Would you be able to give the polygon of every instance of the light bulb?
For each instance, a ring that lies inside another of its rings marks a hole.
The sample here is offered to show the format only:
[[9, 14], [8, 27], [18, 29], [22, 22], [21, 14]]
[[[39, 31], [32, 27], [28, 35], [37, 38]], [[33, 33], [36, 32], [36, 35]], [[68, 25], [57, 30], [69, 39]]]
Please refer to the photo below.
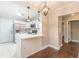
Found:
[[43, 10], [43, 12], [48, 12], [48, 8], [46, 6]]
[[46, 11], [48, 11], [48, 8], [43, 9]]

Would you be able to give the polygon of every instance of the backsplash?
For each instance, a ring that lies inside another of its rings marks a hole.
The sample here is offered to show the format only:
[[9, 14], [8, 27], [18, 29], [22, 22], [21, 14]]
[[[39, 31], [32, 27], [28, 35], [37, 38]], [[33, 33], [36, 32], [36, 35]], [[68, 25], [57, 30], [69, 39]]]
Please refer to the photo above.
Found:
[[16, 23], [15, 21], [15, 25], [16, 33], [21, 33], [34, 34], [38, 34], [36, 33], [40, 32], [41, 25], [40, 27], [40, 24], [42, 23], [37, 20], [35, 20], [31, 22], [25, 22], [21, 21]]

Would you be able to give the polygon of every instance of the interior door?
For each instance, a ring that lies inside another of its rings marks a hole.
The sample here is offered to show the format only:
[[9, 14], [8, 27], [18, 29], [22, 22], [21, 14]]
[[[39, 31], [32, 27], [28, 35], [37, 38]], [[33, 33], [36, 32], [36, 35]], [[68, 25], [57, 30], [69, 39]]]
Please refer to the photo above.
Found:
[[74, 42], [79, 42], [79, 21], [72, 21], [71, 24], [71, 40]]
[[13, 41], [13, 26], [12, 28], [13, 24], [12, 26], [12, 20], [2, 19], [0, 19], [0, 43], [10, 42]]

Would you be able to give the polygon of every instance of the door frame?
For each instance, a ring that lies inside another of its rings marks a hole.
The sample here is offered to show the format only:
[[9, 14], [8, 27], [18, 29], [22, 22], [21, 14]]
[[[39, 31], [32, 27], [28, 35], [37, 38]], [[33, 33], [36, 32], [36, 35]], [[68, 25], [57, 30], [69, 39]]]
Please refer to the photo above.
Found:
[[68, 43], [73, 40], [70, 39], [72, 39], [71, 28], [72, 30], [71, 26], [71, 22], [78, 21], [79, 21], [79, 19], [70, 19], [72, 20], [67, 20], [67, 43]]

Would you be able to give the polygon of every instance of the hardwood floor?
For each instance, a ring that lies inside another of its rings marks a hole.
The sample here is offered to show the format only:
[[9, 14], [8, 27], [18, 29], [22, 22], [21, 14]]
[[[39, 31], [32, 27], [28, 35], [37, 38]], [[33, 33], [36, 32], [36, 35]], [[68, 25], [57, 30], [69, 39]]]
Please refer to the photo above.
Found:
[[50, 47], [47, 48], [32, 55], [26, 58], [77, 58], [79, 54], [79, 44], [77, 43], [69, 42], [71, 43], [66, 44], [68, 43], [64, 43], [64, 44], [59, 51], [56, 50]]

